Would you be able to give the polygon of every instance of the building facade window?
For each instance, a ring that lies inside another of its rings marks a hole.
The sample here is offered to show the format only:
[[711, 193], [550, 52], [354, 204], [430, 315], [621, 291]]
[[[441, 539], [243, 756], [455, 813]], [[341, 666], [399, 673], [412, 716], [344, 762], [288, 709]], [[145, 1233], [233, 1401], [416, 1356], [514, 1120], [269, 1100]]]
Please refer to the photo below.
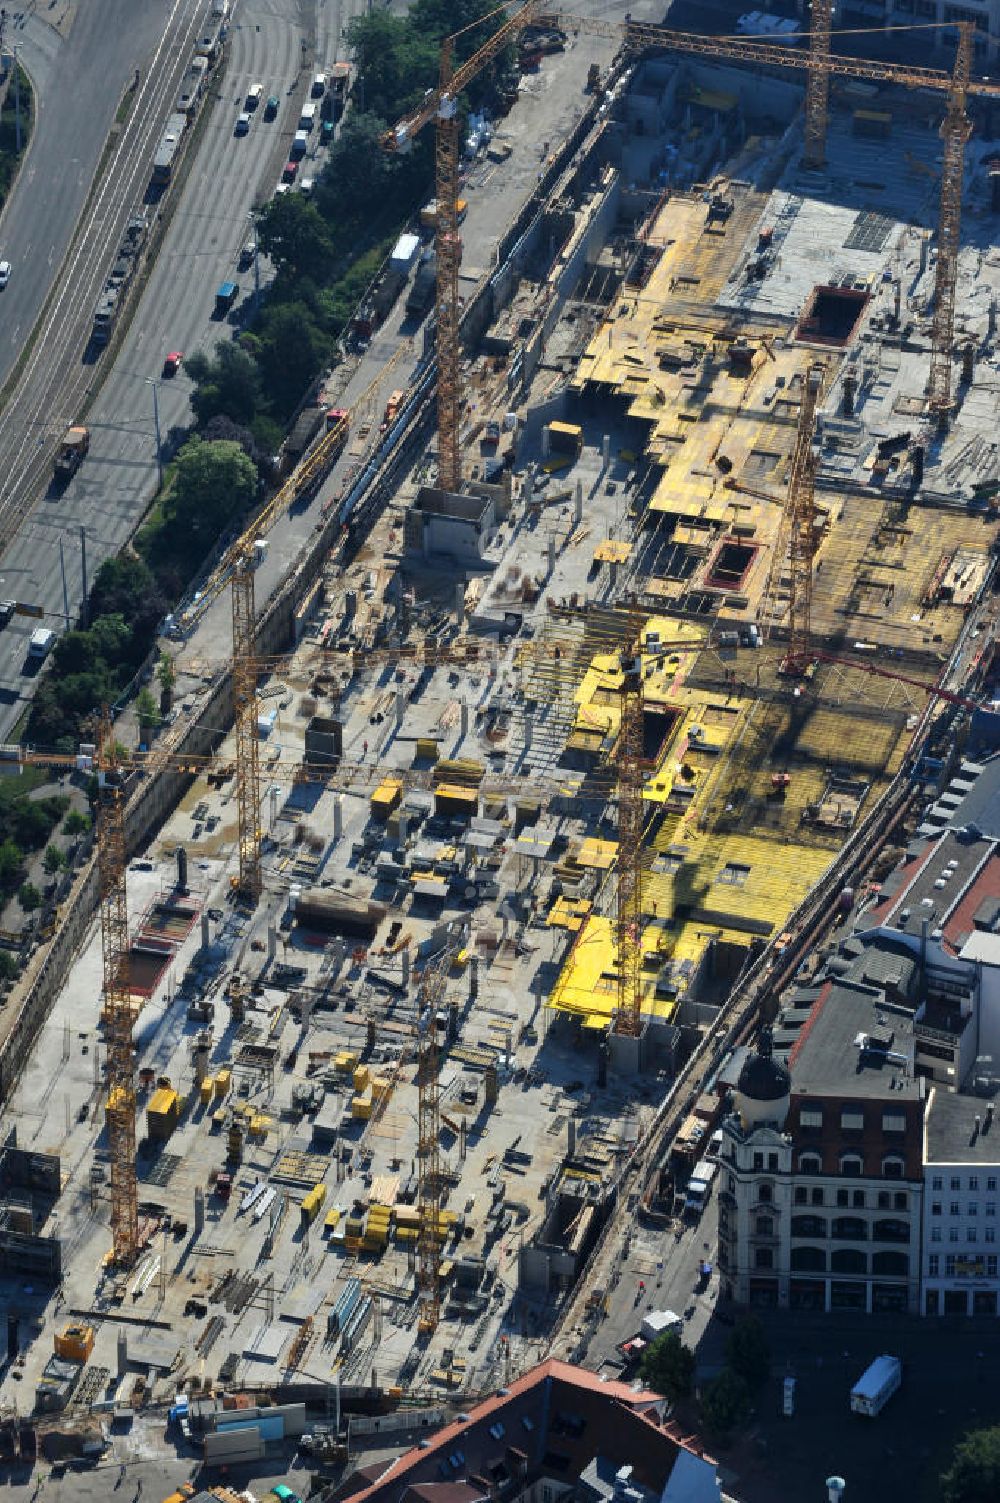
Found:
[[932, 1216], [942, 1216], [942, 1202], [932, 1202], [931, 1211]]
[[860, 1177], [863, 1172], [863, 1162], [858, 1154], [843, 1154], [840, 1159], [840, 1172], [842, 1176]]
[[822, 1162], [819, 1154], [814, 1152], [805, 1152], [800, 1154], [799, 1159], [799, 1171], [804, 1174], [821, 1174]]
[[794, 1204], [799, 1205], [803, 1205], [807, 1204], [808, 1198], [808, 1192], [805, 1186], [797, 1186], [794, 1190]]
[[906, 1254], [895, 1251], [880, 1251], [873, 1254], [872, 1267], [873, 1274], [904, 1276], [908, 1275], [909, 1265], [909, 1259]]
[[994, 1243], [996, 1240], [996, 1228], [992, 1226], [987, 1226], [984, 1230], [984, 1240], [988, 1243]]
[[814, 1206], [824, 1206], [824, 1192], [822, 1188], [818, 1187], [813, 1187], [811, 1194], [811, 1204]]
[[827, 1238], [827, 1223], [825, 1218], [813, 1215], [800, 1215], [791, 1217], [790, 1229], [792, 1237]]
[[826, 1255], [823, 1249], [811, 1246], [792, 1248], [790, 1255], [790, 1267], [793, 1272], [822, 1272], [826, 1270]]
[[846, 1132], [862, 1132], [864, 1128], [864, 1116], [862, 1111], [846, 1109], [841, 1112], [841, 1131]]
[[959, 1229], [956, 1225], [949, 1228], [949, 1242], [956, 1243], [959, 1241]]
[[882, 1162], [882, 1172], [884, 1177], [889, 1178], [903, 1178], [905, 1166], [903, 1159], [897, 1155], [887, 1155]]
[[900, 1243], [904, 1242], [908, 1243], [910, 1239], [910, 1227], [907, 1221], [897, 1218], [884, 1218], [874, 1222], [873, 1235], [875, 1241], [888, 1241]]
[[988, 1176], [987, 1178], [986, 1185], [987, 1191], [996, 1192], [998, 1181], [997, 1176]]
[[769, 1216], [758, 1216], [755, 1220], [755, 1235], [761, 1237], [771, 1237], [773, 1234], [773, 1219]]
[[860, 1217], [835, 1217], [832, 1227], [832, 1234], [835, 1239], [855, 1241], [867, 1240], [868, 1234], [867, 1223]]
[[757, 1270], [770, 1270], [773, 1266], [773, 1253], [771, 1248], [757, 1248], [754, 1254], [754, 1265]]
[[930, 1254], [928, 1261], [928, 1277], [935, 1278], [939, 1277], [940, 1256], [937, 1254]]
[[930, 1240], [933, 1242], [938, 1242], [942, 1241], [942, 1229], [939, 1227], [932, 1227], [930, 1235]]
[[812, 1130], [821, 1129], [823, 1124], [823, 1114], [821, 1110], [813, 1108], [804, 1108], [800, 1110], [799, 1118], [800, 1126], [803, 1128]]
[[907, 1211], [909, 1202], [907, 1192], [895, 1192], [893, 1198], [894, 1208], [898, 1211]]
[[969, 1191], [977, 1191], [979, 1187], [978, 1175], [970, 1175], [968, 1183], [968, 1187]]
[[884, 1134], [905, 1134], [906, 1120], [904, 1113], [884, 1111], [882, 1118], [882, 1130]]
[[933, 1191], [941, 1191], [943, 1188], [943, 1177], [939, 1175], [932, 1176], [931, 1187]]

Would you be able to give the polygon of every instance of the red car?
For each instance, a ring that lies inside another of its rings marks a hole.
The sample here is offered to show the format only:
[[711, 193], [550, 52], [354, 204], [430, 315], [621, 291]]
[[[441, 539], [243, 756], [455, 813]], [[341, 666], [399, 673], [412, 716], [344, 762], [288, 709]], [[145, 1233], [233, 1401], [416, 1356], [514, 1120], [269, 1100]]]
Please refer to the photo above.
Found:
[[282, 174], [282, 182], [290, 183], [295, 180], [297, 174], [299, 163], [294, 160], [287, 161]]
[[183, 360], [183, 352], [175, 351], [168, 353], [165, 359], [162, 373], [164, 377], [171, 377], [176, 374]]

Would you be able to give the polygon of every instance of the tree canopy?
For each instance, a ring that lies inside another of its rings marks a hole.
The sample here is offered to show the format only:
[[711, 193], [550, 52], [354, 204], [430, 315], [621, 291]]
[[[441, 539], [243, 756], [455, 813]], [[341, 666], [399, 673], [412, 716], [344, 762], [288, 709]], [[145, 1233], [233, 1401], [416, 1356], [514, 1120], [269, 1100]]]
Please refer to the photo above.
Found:
[[313, 203], [303, 194], [288, 194], [274, 196], [259, 212], [257, 218], [258, 246], [274, 263], [279, 274], [320, 280], [329, 274], [334, 249], [324, 221]]
[[757, 1389], [765, 1383], [770, 1373], [770, 1349], [763, 1324], [757, 1315], [747, 1315], [739, 1320], [729, 1336], [726, 1347], [727, 1362], [730, 1368], [744, 1380], [750, 1389]]
[[174, 463], [173, 483], [163, 503], [163, 515], [169, 527], [176, 530], [179, 538], [187, 539], [185, 550], [200, 558], [218, 539], [230, 523], [247, 509], [257, 493], [257, 469], [239, 445], [233, 442], [205, 442], [196, 436], [189, 440], [179, 452]]
[[[252, 356], [235, 341], [217, 343], [214, 354], [211, 358], [203, 352], [196, 352], [187, 359], [185, 371], [194, 384], [190, 398], [196, 421], [203, 426], [220, 414], [238, 424], [249, 425], [262, 402], [263, 391], [260, 373]], [[291, 196], [285, 194], [278, 202]]]
[[956, 1447], [952, 1464], [941, 1478], [941, 1497], [944, 1503], [995, 1503], [1000, 1496], [1000, 1425], [971, 1431]]
[[640, 1366], [640, 1376], [655, 1390], [674, 1402], [689, 1396], [693, 1386], [696, 1359], [692, 1350], [683, 1344], [678, 1333], [670, 1331], [665, 1333], [649, 1343], [642, 1355]]
[[724, 1438], [744, 1423], [749, 1416], [751, 1404], [750, 1391], [744, 1379], [730, 1368], [726, 1368], [720, 1374], [705, 1385], [702, 1396], [702, 1414], [707, 1429], [718, 1438]]

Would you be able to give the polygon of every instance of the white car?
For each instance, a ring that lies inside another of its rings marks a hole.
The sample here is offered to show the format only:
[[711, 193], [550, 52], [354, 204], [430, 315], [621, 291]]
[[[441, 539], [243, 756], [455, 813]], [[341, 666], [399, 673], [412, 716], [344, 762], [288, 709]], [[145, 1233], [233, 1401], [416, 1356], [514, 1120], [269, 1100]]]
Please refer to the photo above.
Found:
[[10, 279], [11, 271], [11, 266], [9, 262], [5, 260], [0, 262], [0, 289], [5, 288]]

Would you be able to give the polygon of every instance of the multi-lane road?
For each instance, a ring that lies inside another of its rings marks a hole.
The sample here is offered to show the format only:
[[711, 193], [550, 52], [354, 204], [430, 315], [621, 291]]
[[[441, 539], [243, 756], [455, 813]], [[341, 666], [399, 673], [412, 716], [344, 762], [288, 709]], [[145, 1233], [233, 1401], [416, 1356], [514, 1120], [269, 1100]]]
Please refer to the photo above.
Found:
[[[165, 354], [210, 349], [233, 332], [213, 320], [214, 290], [228, 276], [241, 282], [241, 300], [253, 294], [254, 272], [235, 274], [240, 247], [249, 239], [249, 211], [273, 192], [296, 124], [297, 106], [315, 69], [335, 61], [347, 21], [364, 0], [236, 0], [224, 71], [213, 78], [194, 158], [130, 328], [114, 358], [106, 351], [95, 364], [84, 361], [93, 307], [124, 224], [146, 193], [153, 155], [208, 5], [206, 0], [153, 0], [136, 22], [137, 7], [118, 0], [80, 8], [66, 41], [53, 31], [31, 31], [37, 42], [22, 49], [39, 97], [39, 126], [18, 185], [0, 225], [0, 243], [14, 267], [0, 330], [0, 370], [12, 367], [53, 286], [34, 346], [0, 422], [0, 596], [41, 605], [59, 630], [77, 615], [82, 595], [80, 527], [85, 526], [88, 576], [127, 540], [154, 495], [157, 476], [151, 379], [156, 380], [161, 434], [190, 421], [187, 378], [160, 380]], [[81, 130], [75, 153], [72, 134], [47, 127], [61, 90], [67, 95], [67, 69], [86, 72], [96, 96], [101, 72], [97, 44], [85, 24], [114, 35], [118, 50], [100, 85], [110, 99]], [[0, 637], [0, 740], [11, 734], [34, 684], [22, 671], [32, 621], [17, 619]], [[81, 471], [58, 498], [48, 490], [54, 444], [85, 406], [92, 435], [91, 452]], [[80, 184], [59, 211], [36, 217], [29, 189], [71, 159]], [[66, 254], [119, 102], [138, 68], [141, 75], [127, 123], [92, 194], [72, 249]], [[245, 138], [232, 133], [250, 82], [283, 101], [277, 121], [265, 122], [259, 109]]]
[[[366, 0], [235, 0], [224, 72], [215, 76], [201, 118], [196, 156], [191, 157], [157, 256], [121, 347], [88, 364], [84, 360], [96, 297], [126, 222], [146, 193], [153, 156], [209, 0], [150, 0], [140, 9], [121, 0], [62, 0], [60, 14], [70, 14], [69, 37], [36, 33], [22, 51], [37, 86], [40, 121], [15, 193], [0, 222], [0, 245], [15, 269], [0, 312], [0, 368], [16, 359], [40, 310], [37, 336], [0, 421], [0, 597], [38, 604], [56, 630], [76, 620], [82, 598], [81, 527], [85, 528], [88, 577], [127, 541], [155, 494], [157, 475], [153, 396], [156, 392], [161, 435], [190, 420], [187, 377], [161, 378], [165, 354], [209, 349], [234, 331], [212, 320], [215, 288], [226, 278], [241, 282], [241, 303], [253, 294], [253, 272], [235, 273], [240, 248], [248, 238], [250, 209], [273, 193], [313, 71], [345, 56], [347, 22], [367, 9]], [[557, 142], [581, 109], [588, 60], [614, 52], [614, 44], [586, 36], [526, 84], [524, 95], [504, 127], [516, 151], [504, 168], [482, 167], [471, 172], [468, 188], [481, 205], [465, 226], [469, 278], [490, 265], [499, 236], [535, 183], [545, 142]], [[27, 705], [35, 681], [23, 673], [31, 619], [17, 617], [0, 636], [0, 740], [8, 739]], [[84, 412], [92, 434], [90, 456], [59, 497], [49, 491], [53, 451], [64, 430]], [[75, 136], [51, 123], [67, 97], [86, 113], [67, 81], [77, 73], [89, 79], [103, 106]], [[252, 81], [282, 100], [278, 120], [266, 123], [259, 109], [245, 138], [232, 131]], [[59, 181], [68, 161], [74, 166], [62, 206], [43, 222], [31, 203], [31, 183]], [[125, 127], [113, 141], [110, 157], [87, 192], [120, 99], [138, 68], [139, 80]], [[291, 518], [275, 540], [274, 576], [316, 518]], [[397, 329], [375, 343], [346, 399], [368, 382], [399, 340]], [[644, 20], [662, 10], [656, 0], [636, 0]], [[113, 54], [103, 70], [99, 43], [111, 35]], [[580, 11], [604, 14], [600, 0], [581, 0]], [[24, 258], [47, 272], [25, 273]]]

